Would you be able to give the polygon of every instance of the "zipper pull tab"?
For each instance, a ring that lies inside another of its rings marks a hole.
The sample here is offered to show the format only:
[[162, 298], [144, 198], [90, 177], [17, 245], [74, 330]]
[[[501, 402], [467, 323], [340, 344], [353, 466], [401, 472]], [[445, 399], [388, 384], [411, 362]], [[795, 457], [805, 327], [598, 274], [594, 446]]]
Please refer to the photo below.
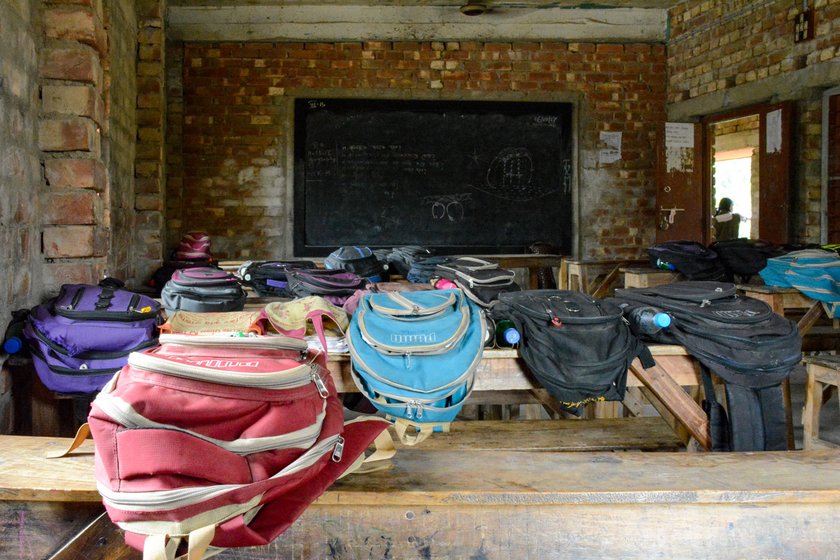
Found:
[[423, 408], [422, 404], [418, 401], [414, 401], [415, 413], [415, 417], [418, 421], [422, 418], [423, 414]]
[[545, 307], [545, 311], [549, 318], [550, 324], [556, 327], [562, 326], [562, 322], [558, 316], [552, 312], [551, 308]]
[[314, 364], [313, 363], [311, 374], [311, 378], [317, 389], [320, 396], [325, 399], [329, 397], [329, 393], [325, 383], [319, 374], [319, 366]]
[[338, 436], [332, 455], [332, 462], [340, 462], [342, 458], [345, 442], [344, 438], [342, 436]]
[[413, 409], [413, 401], [407, 401], [405, 405], [406, 410], [405, 413], [407, 419], [412, 419], [414, 414]]
[[406, 366], [406, 369], [411, 369], [411, 352], [407, 352], [404, 354]]

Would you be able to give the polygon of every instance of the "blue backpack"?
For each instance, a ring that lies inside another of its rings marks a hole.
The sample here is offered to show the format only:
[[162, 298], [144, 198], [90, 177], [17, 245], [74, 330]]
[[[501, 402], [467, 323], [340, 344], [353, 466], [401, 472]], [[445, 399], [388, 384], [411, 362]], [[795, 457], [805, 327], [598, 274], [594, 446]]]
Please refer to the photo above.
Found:
[[807, 296], [823, 303], [827, 314], [831, 317], [836, 318], [840, 317], [840, 255], [833, 252], [817, 249], [790, 252], [784, 256], [768, 259], [767, 266], [759, 272], [766, 285], [795, 288]]
[[371, 293], [363, 296], [350, 324], [348, 338], [354, 380], [360, 391], [390, 420], [394, 421], [396, 431], [403, 443], [413, 445], [425, 439], [434, 431], [447, 431], [472, 390], [475, 372], [483, 354], [485, 325], [484, 314], [459, 289], [408, 292]]

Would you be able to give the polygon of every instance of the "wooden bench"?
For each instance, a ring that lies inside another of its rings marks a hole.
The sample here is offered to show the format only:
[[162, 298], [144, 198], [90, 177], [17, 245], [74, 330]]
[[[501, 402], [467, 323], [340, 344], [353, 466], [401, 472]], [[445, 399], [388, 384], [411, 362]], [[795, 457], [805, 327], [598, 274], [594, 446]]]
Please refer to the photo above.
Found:
[[824, 440], [819, 437], [820, 423], [820, 413], [827, 393], [830, 397], [830, 392], [826, 392], [827, 388], [840, 388], [840, 356], [832, 355], [816, 355], [803, 357], [803, 361], [806, 365], [807, 377], [805, 393], [805, 405], [803, 415], [803, 446], [805, 450], [832, 448], [840, 447], [835, 443]]
[[[500, 450], [430, 449], [422, 446], [399, 450], [388, 470], [349, 476], [337, 482], [270, 546], [224, 552], [217, 558], [258, 560], [284, 558], [316, 559], [397, 558], [509, 558], [543, 560], [549, 558], [710, 558], [834, 558], [840, 548], [840, 450], [761, 453], [696, 454], [690, 453], [577, 453]], [[68, 439], [0, 436], [0, 509], [6, 522], [0, 536], [0, 559], [139, 559], [141, 554], [127, 551], [119, 530], [104, 517], [93, 477], [92, 442], [85, 442], [81, 453], [64, 459], [45, 460], [45, 452], [66, 447]]]
[[[543, 268], [561, 271], [566, 257], [562, 255], [540, 254], [511, 254], [509, 255], [474, 255], [481, 258], [498, 263], [502, 268], [513, 269], [523, 269], [524, 273], [523, 288], [537, 289], [538, 271]], [[223, 269], [230, 272], [236, 272], [245, 261], [221, 261], [218, 265]], [[316, 258], [308, 259], [322, 264], [323, 259]]]
[[[681, 346], [665, 345], [652, 345], [650, 349], [657, 364], [653, 367], [645, 370], [637, 359], [631, 365], [627, 382], [628, 388], [644, 388], [648, 398], [659, 413], [686, 446], [693, 437], [702, 449], [710, 449], [707, 416], [691, 395], [684, 390], [683, 386], [700, 386], [699, 368], [696, 362]], [[483, 402], [493, 402], [483, 397], [489, 393], [500, 394], [511, 391], [527, 391], [538, 401], [551, 408], [553, 402], [538, 382], [531, 374], [515, 349], [487, 349], [476, 371], [473, 396]], [[350, 361], [348, 355], [333, 355], [329, 357], [329, 367], [339, 393], [349, 393], [358, 391], [350, 372]]]

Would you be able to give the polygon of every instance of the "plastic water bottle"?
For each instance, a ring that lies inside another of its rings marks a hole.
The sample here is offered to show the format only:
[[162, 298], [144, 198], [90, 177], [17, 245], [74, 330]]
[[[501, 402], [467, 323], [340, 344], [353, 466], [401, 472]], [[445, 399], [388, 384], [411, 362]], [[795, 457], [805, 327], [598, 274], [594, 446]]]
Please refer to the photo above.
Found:
[[520, 341], [521, 337], [513, 322], [507, 318], [496, 322], [495, 337], [497, 346], [502, 347], [515, 347]]
[[676, 271], [676, 267], [672, 263], [665, 261], [661, 259], [657, 259], [655, 265], [656, 263], [656, 268], [664, 270]]
[[24, 350], [26, 345], [23, 333], [26, 317], [29, 315], [27, 310], [12, 311], [13, 320], [8, 325], [4, 335], [3, 344], [3, 352], [10, 355], [19, 353]]
[[638, 334], [644, 334], [651, 335], [656, 333], [663, 328], [670, 326], [671, 322], [671, 317], [666, 313], [661, 312], [652, 307], [637, 307], [630, 312], [628, 318], [634, 331]]

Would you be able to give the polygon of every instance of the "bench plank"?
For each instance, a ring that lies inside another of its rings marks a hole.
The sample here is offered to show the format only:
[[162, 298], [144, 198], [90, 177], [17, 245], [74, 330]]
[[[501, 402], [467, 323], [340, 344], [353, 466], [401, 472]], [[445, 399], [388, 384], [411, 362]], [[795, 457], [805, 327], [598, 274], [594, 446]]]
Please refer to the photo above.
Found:
[[[540, 558], [602, 558], [605, 550], [614, 558], [705, 557], [709, 541], [735, 544], [714, 549], [717, 558], [740, 558], [747, 549], [752, 557], [832, 557], [840, 543], [840, 451], [704, 454], [682, 453], [580, 453], [436, 449], [421, 447], [399, 450], [388, 470], [347, 477], [337, 482], [279, 539], [270, 546], [225, 552], [220, 558], [257, 560], [283, 558]], [[38, 550], [59, 549], [71, 526], [79, 528], [79, 520], [67, 519], [72, 508], [88, 508], [88, 518], [99, 504], [93, 481], [92, 458], [89, 454], [70, 459], [46, 460], [43, 452], [66, 445], [67, 439], [5, 436], [0, 439], [0, 482], [6, 527], [0, 540], [0, 556], [17, 559], [21, 542], [39, 542]], [[100, 539], [79, 540], [89, 548], [78, 557], [96, 559]], [[25, 527], [19, 523], [20, 511], [49, 522]], [[61, 503], [20, 501], [39, 498]], [[81, 503], [66, 503], [71, 495]]]

